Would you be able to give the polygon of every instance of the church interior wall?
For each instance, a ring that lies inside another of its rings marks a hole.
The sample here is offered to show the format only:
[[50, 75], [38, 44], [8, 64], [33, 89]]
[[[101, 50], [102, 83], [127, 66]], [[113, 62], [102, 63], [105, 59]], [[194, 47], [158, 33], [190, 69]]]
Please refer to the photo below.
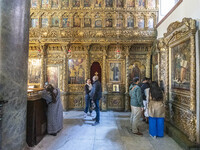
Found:
[[179, 21], [181, 22], [184, 17], [189, 18], [196, 19], [197, 21], [200, 17], [199, 10], [198, 12], [199, 7], [198, 6], [200, 5], [200, 1], [198, 0], [192, 0], [194, 1], [188, 0], [183, 0], [179, 6], [164, 20], [165, 21], [161, 23], [157, 28], [157, 33], [158, 33], [157, 37], [158, 39], [163, 37], [163, 34], [167, 32], [167, 28], [172, 22]]

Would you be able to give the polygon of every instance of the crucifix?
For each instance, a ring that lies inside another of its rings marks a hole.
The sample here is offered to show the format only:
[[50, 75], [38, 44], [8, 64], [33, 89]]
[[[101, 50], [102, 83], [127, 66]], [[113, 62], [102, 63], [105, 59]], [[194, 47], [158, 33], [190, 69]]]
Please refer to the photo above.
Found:
[[98, 72], [95, 72], [95, 76], [98, 76]]

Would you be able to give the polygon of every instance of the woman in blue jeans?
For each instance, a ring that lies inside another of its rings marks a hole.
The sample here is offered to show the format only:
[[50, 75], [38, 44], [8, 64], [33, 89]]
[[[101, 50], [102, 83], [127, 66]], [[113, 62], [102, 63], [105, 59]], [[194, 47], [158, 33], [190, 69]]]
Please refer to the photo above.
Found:
[[150, 89], [150, 98], [148, 106], [149, 118], [149, 132], [152, 137], [163, 137], [164, 135], [164, 124], [165, 110], [163, 100], [163, 94], [161, 88], [159, 87], [157, 82], [153, 81], [151, 84]]
[[90, 109], [91, 107], [91, 100], [89, 94], [91, 92], [92, 86], [91, 81], [89, 78], [86, 80], [85, 91], [85, 110], [84, 108], [85, 116], [86, 116], [89, 110], [90, 115], [91, 117], [92, 110]]

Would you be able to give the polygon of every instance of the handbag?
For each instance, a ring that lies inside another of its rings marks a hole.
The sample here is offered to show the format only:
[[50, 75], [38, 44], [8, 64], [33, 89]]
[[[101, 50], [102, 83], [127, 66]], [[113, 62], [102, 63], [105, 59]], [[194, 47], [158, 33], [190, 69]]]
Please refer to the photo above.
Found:
[[95, 101], [91, 101], [91, 109], [94, 110], [95, 110], [96, 106], [94, 102]]

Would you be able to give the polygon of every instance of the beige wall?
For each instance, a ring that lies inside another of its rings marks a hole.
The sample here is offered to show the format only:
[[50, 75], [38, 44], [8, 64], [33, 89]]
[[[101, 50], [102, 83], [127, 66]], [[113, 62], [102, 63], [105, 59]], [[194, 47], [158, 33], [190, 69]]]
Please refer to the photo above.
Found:
[[183, 2], [177, 7], [175, 11], [173, 11], [171, 15], [163, 22], [159, 26], [157, 29], [158, 33], [158, 37], [156, 38], [160, 38], [164, 36], [162, 35], [167, 32], [167, 28], [172, 22], [179, 21], [181, 22], [184, 17], [189, 18], [196, 19], [200, 19], [200, 7], [199, 9], [200, 4], [200, 0], [183, 0]]

